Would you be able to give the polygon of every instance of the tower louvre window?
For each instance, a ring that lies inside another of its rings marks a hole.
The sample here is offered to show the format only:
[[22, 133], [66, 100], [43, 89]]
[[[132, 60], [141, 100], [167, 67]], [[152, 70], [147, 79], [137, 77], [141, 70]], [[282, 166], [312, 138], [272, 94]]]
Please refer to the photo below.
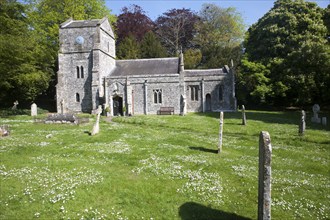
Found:
[[81, 78], [84, 78], [84, 70], [83, 66], [79, 67], [81, 68], [81, 75], [80, 73]]
[[76, 67], [77, 74], [77, 78], [80, 78], [80, 73], [79, 66]]

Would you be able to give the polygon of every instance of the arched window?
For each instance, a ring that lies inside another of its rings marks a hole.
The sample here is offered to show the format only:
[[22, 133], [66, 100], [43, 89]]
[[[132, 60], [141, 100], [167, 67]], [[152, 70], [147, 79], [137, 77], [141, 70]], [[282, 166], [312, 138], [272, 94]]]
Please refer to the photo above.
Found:
[[194, 101], [198, 101], [199, 94], [198, 93], [199, 87], [195, 85], [194, 86], [190, 86], [191, 94], [191, 100]]
[[162, 102], [162, 90], [160, 89], [155, 89], [154, 91], [153, 89], [154, 97], [154, 103], [157, 104], [161, 104]]
[[76, 68], [77, 72], [77, 78], [80, 78], [80, 73], [78, 65]]
[[76, 102], [80, 102], [80, 97], [79, 93], [76, 93]]
[[81, 78], [84, 78], [84, 69], [82, 65], [81, 68]]

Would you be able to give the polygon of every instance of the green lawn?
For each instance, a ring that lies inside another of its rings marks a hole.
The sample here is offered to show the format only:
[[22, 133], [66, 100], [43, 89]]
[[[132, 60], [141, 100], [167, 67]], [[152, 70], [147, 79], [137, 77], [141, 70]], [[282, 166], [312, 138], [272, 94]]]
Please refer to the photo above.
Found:
[[259, 132], [264, 130], [270, 133], [273, 151], [272, 160], [272, 219], [330, 219], [330, 128], [309, 123], [311, 115], [307, 114], [307, 129], [304, 137], [298, 135], [299, 112], [265, 112], [247, 111], [247, 126], [241, 126], [241, 113], [224, 113], [223, 151], [221, 155], [217, 154], [219, 122], [218, 118], [219, 114], [190, 114], [186, 116], [140, 116], [115, 118], [110, 123], [101, 118], [100, 133], [95, 136], [88, 136], [92, 129], [95, 117], [88, 123], [77, 125], [67, 125], [34, 123], [31, 116], [10, 116], [0, 119], [0, 125], [9, 124], [12, 135], [0, 139], [0, 179], [1, 183], [0, 202], [0, 219], [185, 219], [257, 219], [258, 161]]

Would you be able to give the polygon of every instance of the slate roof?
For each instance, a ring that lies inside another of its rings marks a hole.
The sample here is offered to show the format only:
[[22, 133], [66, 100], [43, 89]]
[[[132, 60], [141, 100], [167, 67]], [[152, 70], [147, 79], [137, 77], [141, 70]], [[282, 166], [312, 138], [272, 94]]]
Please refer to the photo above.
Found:
[[103, 19], [99, 19], [85, 20], [73, 20], [71, 19], [61, 24], [61, 28], [70, 28], [87, 27], [95, 27], [103, 22]]
[[179, 72], [179, 58], [175, 57], [173, 58], [159, 58], [147, 59], [125, 60], [117, 60], [116, 63], [116, 67], [110, 74], [110, 76], [122, 76], [145, 75], [151, 75], [170, 74], [174, 74]]
[[227, 71], [223, 68], [219, 69], [206, 69], [190, 70], [185, 70], [185, 76], [189, 77], [190, 76], [198, 76], [209, 75], [207, 76], [214, 75], [225, 74], [226, 72]]

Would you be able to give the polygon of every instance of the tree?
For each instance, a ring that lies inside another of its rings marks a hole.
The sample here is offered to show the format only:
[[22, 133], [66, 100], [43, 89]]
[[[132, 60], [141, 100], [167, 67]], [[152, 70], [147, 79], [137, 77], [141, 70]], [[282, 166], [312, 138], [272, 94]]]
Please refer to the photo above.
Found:
[[143, 38], [146, 33], [154, 29], [154, 24], [152, 20], [146, 15], [146, 12], [139, 6], [134, 4], [129, 7], [125, 7], [120, 11], [122, 12], [118, 17], [116, 24], [117, 28], [117, 36], [118, 34], [117, 44], [119, 44], [122, 40], [130, 35], [134, 36], [137, 41], [140, 42]]
[[27, 9], [26, 11], [26, 15], [29, 21], [29, 28], [34, 34], [34, 38], [38, 43], [38, 58], [40, 62], [47, 66], [47, 71], [51, 78], [49, 89], [47, 92], [49, 98], [53, 98], [55, 96], [55, 92], [57, 65], [57, 59], [59, 47], [58, 37], [60, 24], [71, 18], [78, 20], [85, 19], [100, 19], [106, 16], [109, 18], [110, 22], [114, 22], [115, 18], [106, 7], [104, 0], [63, 0], [59, 1], [47, 0], [25, 0]]
[[35, 38], [35, 33], [30, 28], [28, 20], [25, 15], [26, 11], [25, 5], [20, 3], [15, 0], [7, 0], [1, 1], [0, 8], [0, 61], [0, 91], [0, 102], [3, 106], [10, 105], [17, 99], [22, 105], [31, 102], [47, 88], [50, 78], [50, 73], [48, 70], [48, 65], [42, 62], [41, 54], [39, 53], [40, 47], [39, 43]]
[[161, 44], [159, 40], [156, 36], [152, 31], [150, 31], [146, 33], [140, 45], [141, 54], [141, 58], [155, 58], [166, 57], [166, 51], [164, 47]]
[[244, 34], [244, 26], [242, 17], [236, 10], [235, 8], [221, 8], [214, 4], [204, 4], [201, 9], [199, 15], [201, 19], [197, 24], [196, 29], [198, 30], [194, 40], [201, 50], [203, 55], [202, 62], [202, 66], [206, 68], [217, 68], [229, 63], [232, 58], [237, 64], [239, 62], [242, 49], [241, 44]]
[[273, 103], [279, 105], [300, 105], [311, 104], [315, 102], [323, 103], [329, 101], [329, 97], [325, 94], [329, 87], [330, 51], [327, 42], [327, 29], [324, 24], [323, 17], [324, 11], [316, 3], [306, 2], [302, 0], [295, 1], [291, 0], [279, 0], [274, 3], [274, 7], [267, 13], [255, 24], [248, 30], [247, 38], [245, 43], [247, 59], [251, 62], [255, 62], [263, 64], [270, 71], [269, 78], [270, 80], [269, 85], [272, 91], [268, 96], [269, 103]]
[[189, 9], [182, 8], [184, 9], [173, 9], [169, 10], [162, 15], [157, 18], [155, 22], [156, 24], [156, 32], [160, 37], [164, 46], [166, 47], [169, 54], [173, 56], [177, 56], [182, 47], [183, 51], [187, 49], [195, 47], [192, 40], [196, 32], [195, 25], [199, 18], [196, 14]]
[[198, 49], [189, 49], [184, 52], [184, 64], [186, 69], [193, 69], [197, 68], [200, 63], [202, 58], [202, 54], [200, 50]]
[[117, 48], [117, 57], [120, 59], [136, 59], [140, 58], [140, 47], [134, 36], [131, 33], [129, 36], [123, 39], [120, 43]]

